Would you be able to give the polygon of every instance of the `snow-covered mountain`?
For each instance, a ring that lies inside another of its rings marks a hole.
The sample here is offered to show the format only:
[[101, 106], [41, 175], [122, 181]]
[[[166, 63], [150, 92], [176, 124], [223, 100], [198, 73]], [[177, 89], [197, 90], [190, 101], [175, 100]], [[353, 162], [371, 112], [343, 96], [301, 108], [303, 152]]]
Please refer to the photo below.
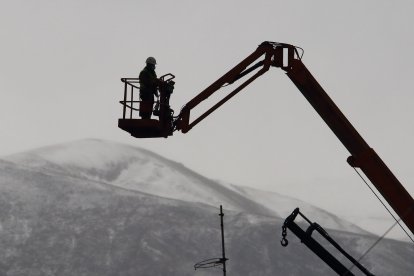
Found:
[[[296, 207], [300, 207], [305, 214], [329, 230], [330, 234], [354, 256], [358, 257], [376, 241], [376, 237], [341, 219], [320, 209], [300, 201], [280, 195], [232, 185], [224, 185], [195, 173], [182, 165], [145, 150], [112, 142], [89, 139], [66, 144], [47, 147], [3, 158], [0, 163], [0, 275], [221, 275], [217, 270], [193, 272], [192, 265], [198, 261], [220, 255], [218, 205], [222, 204], [225, 210], [225, 220], [227, 252], [229, 258], [228, 269], [230, 275], [334, 275], [326, 265], [314, 255], [292, 234], [288, 234], [289, 246], [284, 249], [279, 243], [283, 219]], [[383, 240], [361, 261], [374, 273], [380, 275], [412, 275], [414, 250], [412, 244], [390, 240]]]
[[228, 209], [253, 214], [285, 218], [292, 212], [294, 208], [299, 207], [311, 217], [317, 218], [319, 223], [328, 228], [348, 231], [358, 233], [367, 233], [360, 228], [321, 209], [301, 201], [272, 192], [256, 190], [251, 188], [219, 183], [200, 175], [180, 164], [162, 157], [152, 152], [143, 149], [121, 144], [95, 139], [88, 139], [60, 145], [56, 145], [6, 157], [5, 159], [12, 162], [45, 172], [62, 174], [84, 179], [97, 181], [130, 190], [142, 192], [162, 197], [192, 202], [199, 202], [216, 207], [221, 204]]

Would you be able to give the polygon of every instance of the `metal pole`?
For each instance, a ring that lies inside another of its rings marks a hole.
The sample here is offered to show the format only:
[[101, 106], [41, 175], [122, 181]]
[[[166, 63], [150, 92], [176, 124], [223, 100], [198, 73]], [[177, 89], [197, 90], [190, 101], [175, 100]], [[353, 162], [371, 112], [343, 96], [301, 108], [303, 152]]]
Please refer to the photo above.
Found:
[[124, 83], [124, 96], [123, 111], [123, 119], [125, 119], [126, 112], [127, 98], [127, 84], [125, 80]]
[[224, 230], [223, 219], [224, 215], [222, 209], [222, 205], [220, 205], [220, 214], [219, 214], [221, 218], [221, 228], [222, 246], [222, 255], [223, 271], [223, 275], [226, 276], [226, 260], [227, 260], [225, 256], [225, 251], [224, 234]]
[[132, 119], [133, 107], [133, 86], [131, 86], [131, 104], [130, 115], [130, 119]]

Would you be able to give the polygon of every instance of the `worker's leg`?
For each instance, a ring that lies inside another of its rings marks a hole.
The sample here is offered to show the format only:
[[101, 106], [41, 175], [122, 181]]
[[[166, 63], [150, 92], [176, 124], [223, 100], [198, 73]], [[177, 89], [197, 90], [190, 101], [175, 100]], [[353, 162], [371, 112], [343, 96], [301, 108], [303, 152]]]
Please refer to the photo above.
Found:
[[142, 119], [150, 119], [151, 117], [152, 112], [153, 108], [153, 101], [146, 101], [142, 100], [140, 103], [140, 106], [139, 113]]

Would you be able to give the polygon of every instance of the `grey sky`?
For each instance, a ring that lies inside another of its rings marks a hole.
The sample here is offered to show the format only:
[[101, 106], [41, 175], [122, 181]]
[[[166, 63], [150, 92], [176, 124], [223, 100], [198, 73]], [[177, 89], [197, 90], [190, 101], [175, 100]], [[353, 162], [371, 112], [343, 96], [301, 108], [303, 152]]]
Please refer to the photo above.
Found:
[[257, 45], [266, 40], [290, 43], [305, 48], [304, 63], [361, 134], [391, 168], [410, 193], [414, 195], [414, 172], [412, 168], [414, 129], [412, 119], [414, 114], [413, 67], [414, 25], [412, 1], [236, 1], [107, 1], [44, 1], [0, 0], [0, 96], [1, 140], [0, 156], [40, 146], [91, 137], [107, 139], [147, 148], [179, 162], [209, 177], [241, 185], [246, 185], [287, 194], [321, 206], [335, 213], [342, 212], [376, 214], [381, 207], [345, 161], [349, 154], [281, 70], [271, 70], [187, 134], [178, 133], [169, 139], [137, 140], [117, 128], [117, 120], [121, 115], [122, 77], [137, 77], [147, 56], [154, 56], [158, 59], [157, 75], [171, 72], [176, 75], [176, 87], [171, 104], [178, 113], [182, 105], [256, 49]]

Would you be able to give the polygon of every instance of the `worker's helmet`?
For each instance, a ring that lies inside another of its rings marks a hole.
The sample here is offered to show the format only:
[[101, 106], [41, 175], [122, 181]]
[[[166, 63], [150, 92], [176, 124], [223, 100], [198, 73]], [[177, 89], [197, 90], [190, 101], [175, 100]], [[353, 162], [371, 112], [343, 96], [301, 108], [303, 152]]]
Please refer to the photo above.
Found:
[[156, 65], [156, 59], [153, 57], [148, 57], [146, 60], [146, 62], [147, 64], [151, 64]]

